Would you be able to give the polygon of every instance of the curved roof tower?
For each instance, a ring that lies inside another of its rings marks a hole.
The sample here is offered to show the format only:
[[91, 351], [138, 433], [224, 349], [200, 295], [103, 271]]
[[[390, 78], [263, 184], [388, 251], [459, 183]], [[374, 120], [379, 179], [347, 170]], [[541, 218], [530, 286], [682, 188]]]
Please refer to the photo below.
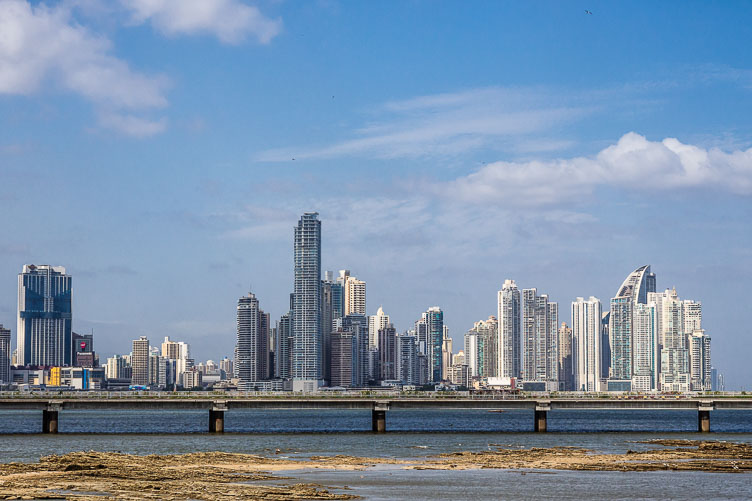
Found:
[[618, 290], [615, 298], [623, 298], [627, 297], [632, 299], [635, 303], [647, 303], [647, 292], [655, 292], [656, 288], [655, 274], [651, 272], [650, 265], [645, 265], [638, 268], [629, 275]]

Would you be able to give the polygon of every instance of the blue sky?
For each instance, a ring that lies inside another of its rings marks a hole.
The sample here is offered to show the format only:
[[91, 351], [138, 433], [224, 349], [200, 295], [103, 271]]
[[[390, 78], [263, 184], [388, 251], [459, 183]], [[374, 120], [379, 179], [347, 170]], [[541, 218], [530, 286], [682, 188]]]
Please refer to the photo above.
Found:
[[440, 305], [456, 343], [473, 322], [495, 313], [496, 293], [505, 277], [547, 293], [560, 304], [561, 320], [569, 321], [569, 304], [575, 297], [594, 295], [606, 303], [631, 270], [651, 263], [660, 289], [676, 286], [680, 297], [703, 301], [704, 327], [713, 338], [713, 360], [732, 388], [752, 387], [746, 356], [750, 351], [747, 291], [752, 280], [752, 51], [752, 4], [745, 2], [399, 2], [146, 0], [33, 2], [0, 0], [0, 263], [0, 322], [15, 330], [16, 277], [24, 263], [65, 265], [74, 277], [74, 330], [96, 332], [95, 348], [103, 355], [130, 351], [130, 340], [145, 334], [155, 343], [167, 335], [190, 342], [197, 359], [218, 358], [233, 353], [235, 300], [251, 287], [273, 318], [284, 313], [292, 285], [292, 228], [301, 212], [317, 209], [323, 222], [323, 267], [348, 270], [368, 283], [368, 313], [382, 305], [401, 331], [430, 306]]

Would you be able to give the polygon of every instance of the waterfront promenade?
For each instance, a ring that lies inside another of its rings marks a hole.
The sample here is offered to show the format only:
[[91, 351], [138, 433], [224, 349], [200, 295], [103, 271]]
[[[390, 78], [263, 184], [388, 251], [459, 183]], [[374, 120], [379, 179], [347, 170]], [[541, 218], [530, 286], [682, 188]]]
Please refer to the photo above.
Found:
[[698, 412], [698, 432], [710, 432], [710, 414], [714, 409], [735, 410], [752, 410], [752, 396], [732, 393], [705, 395], [689, 394], [673, 395], [653, 394], [623, 395], [568, 393], [537, 393], [523, 394], [448, 392], [416, 392], [402, 393], [394, 391], [326, 392], [305, 395], [286, 392], [115, 392], [92, 391], [88, 392], [36, 392], [32, 393], [0, 392], [0, 410], [40, 410], [42, 433], [57, 433], [59, 413], [68, 410], [141, 410], [158, 411], [203, 410], [209, 413], [208, 432], [223, 433], [225, 413], [236, 409], [283, 410], [335, 409], [371, 410], [373, 432], [387, 432], [387, 415], [389, 410], [412, 409], [450, 409], [531, 410], [535, 432], [547, 432], [547, 413], [559, 410], [679, 410]]

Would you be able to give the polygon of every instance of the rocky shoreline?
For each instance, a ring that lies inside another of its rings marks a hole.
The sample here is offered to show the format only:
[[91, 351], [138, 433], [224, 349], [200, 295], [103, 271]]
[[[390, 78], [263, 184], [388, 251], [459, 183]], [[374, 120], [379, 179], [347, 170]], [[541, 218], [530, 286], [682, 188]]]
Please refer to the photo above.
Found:
[[358, 498], [344, 487], [329, 487], [317, 484], [295, 483], [294, 478], [284, 476], [284, 472], [305, 469], [361, 470], [381, 464], [393, 464], [401, 468], [418, 470], [511, 469], [607, 471], [700, 471], [734, 473], [752, 473], [752, 444], [714, 441], [670, 440], [651, 440], [640, 444], [649, 444], [650, 448], [618, 454], [598, 453], [583, 448], [565, 447], [514, 449], [497, 446], [487, 451], [449, 453], [408, 460], [346, 456], [317, 456], [295, 459], [218, 452], [140, 456], [108, 452], [81, 452], [42, 457], [38, 463], [14, 463], [0, 464], [0, 499], [61, 499], [84, 500], [123, 499], [197, 500], [246, 499], [276, 500], [291, 499], [345, 500]]

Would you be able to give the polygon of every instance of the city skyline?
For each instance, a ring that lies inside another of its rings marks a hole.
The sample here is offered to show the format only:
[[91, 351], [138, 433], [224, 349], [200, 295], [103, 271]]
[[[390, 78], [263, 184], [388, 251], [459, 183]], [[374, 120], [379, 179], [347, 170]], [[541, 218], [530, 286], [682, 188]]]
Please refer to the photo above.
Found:
[[[364, 316], [366, 283], [342, 269], [336, 284], [330, 271], [321, 274], [321, 222], [316, 212], [305, 212], [294, 228], [293, 246], [295, 278], [288, 311], [273, 327], [269, 314], [260, 309], [259, 301], [251, 291], [238, 300], [233, 372], [221, 372], [213, 361], [196, 365], [185, 343], [171, 343], [167, 336], [161, 350], [150, 350], [147, 336], [132, 341], [132, 354], [107, 359], [100, 376], [114, 372], [121, 378], [117, 360], [128, 358], [121, 366], [130, 368], [130, 383], [137, 387], [202, 386], [202, 375], [208, 375], [212, 382], [235, 380], [239, 389], [282, 389], [309, 393], [323, 386], [363, 387], [380, 382], [391, 384], [403, 365], [413, 366], [417, 380], [402, 380], [397, 384], [420, 385], [449, 381], [460, 386], [505, 385], [514, 387], [517, 379], [526, 391], [554, 391], [572, 389], [579, 391], [707, 391], [725, 386], [711, 360], [711, 338], [702, 327], [702, 302], [679, 298], [676, 289], [656, 292], [656, 274], [645, 264], [629, 274], [610, 301], [610, 310], [603, 314], [601, 300], [592, 296], [586, 301], [581, 296], [571, 303], [571, 330], [564, 321], [559, 328], [558, 304], [533, 288], [519, 290], [514, 280], [506, 279], [497, 294], [498, 318], [478, 321], [463, 337], [462, 349], [455, 355], [440, 306], [429, 307], [404, 335], [412, 337], [412, 354], [397, 343], [397, 331], [379, 306], [376, 316]], [[32, 320], [31, 327], [19, 330], [19, 346], [36, 345], [18, 358], [19, 379], [31, 377], [27, 367], [50, 366], [52, 385], [61, 385], [61, 366], [71, 366], [75, 349], [77, 366], [96, 367], [92, 335], [72, 334], [72, 344], [57, 325], [61, 316], [70, 332], [72, 315], [72, 279], [61, 266], [25, 265], [19, 275], [19, 327]]]
[[[100, 357], [125, 351], [131, 340], [145, 334], [153, 342], [167, 336], [189, 342], [196, 354], [216, 360], [233, 353], [236, 299], [248, 293], [249, 282], [273, 319], [290, 310], [290, 224], [307, 210], [316, 210], [327, 223], [322, 229], [322, 271], [348, 269], [368, 286], [367, 315], [382, 306], [400, 333], [430, 306], [440, 306], [455, 347], [474, 322], [498, 314], [497, 293], [506, 278], [514, 278], [520, 290], [536, 287], [558, 303], [561, 321], [575, 297], [598, 297], [607, 312], [616, 286], [638, 265], [649, 263], [658, 274], [658, 291], [676, 288], [680, 297], [703, 301], [703, 323], [713, 340], [713, 363], [727, 375], [727, 388], [750, 388], [744, 355], [752, 349], [745, 310], [727, 299], [745, 296], [752, 278], [752, 149], [752, 115], [749, 111], [752, 56], [746, 50], [750, 8], [704, 2], [588, 6], [594, 15], [584, 15], [580, 6], [558, 3], [479, 2], [473, 9], [422, 2], [400, 5], [398, 18], [374, 4], [325, 2], [301, 8], [290, 3], [227, 1], [211, 14], [136, 10], [130, 2], [36, 2], [0, 1], [0, 19], [13, 35], [12, 44], [0, 46], [0, 211], [0, 284], [15, 284], [21, 266], [30, 263], [62, 264], [75, 280], [74, 331], [95, 333]], [[0, 286], [0, 322], [16, 336], [17, 290]]]

